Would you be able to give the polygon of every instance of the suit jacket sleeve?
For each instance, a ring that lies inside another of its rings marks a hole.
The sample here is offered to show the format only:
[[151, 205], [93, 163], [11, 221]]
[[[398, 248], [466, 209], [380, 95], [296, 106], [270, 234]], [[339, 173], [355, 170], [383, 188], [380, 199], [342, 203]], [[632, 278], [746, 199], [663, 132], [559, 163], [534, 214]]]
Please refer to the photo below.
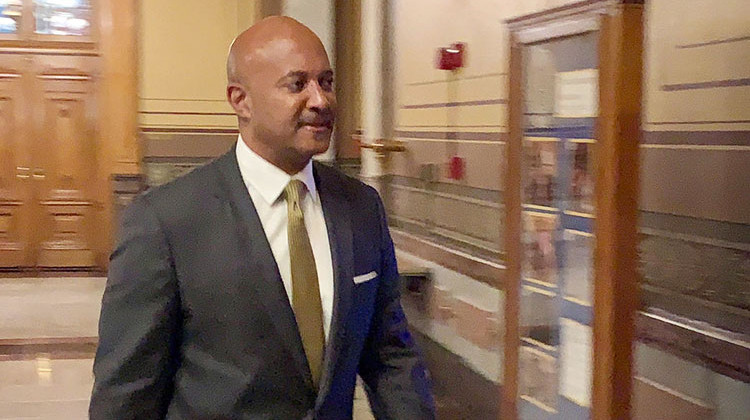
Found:
[[374, 415], [378, 419], [435, 419], [434, 404], [426, 370], [408, 329], [406, 320], [400, 302], [399, 277], [392, 240], [387, 225], [385, 213], [379, 196], [375, 193], [380, 223], [381, 255], [381, 276], [377, 292], [375, 313], [360, 362], [359, 373], [363, 380]]
[[178, 346], [180, 304], [173, 265], [167, 240], [154, 211], [144, 197], [140, 197], [124, 211], [119, 241], [111, 257], [107, 285], [103, 296], [99, 330], [99, 344], [94, 365], [95, 380], [89, 410], [90, 420], [109, 419], [164, 418], [171, 396]]

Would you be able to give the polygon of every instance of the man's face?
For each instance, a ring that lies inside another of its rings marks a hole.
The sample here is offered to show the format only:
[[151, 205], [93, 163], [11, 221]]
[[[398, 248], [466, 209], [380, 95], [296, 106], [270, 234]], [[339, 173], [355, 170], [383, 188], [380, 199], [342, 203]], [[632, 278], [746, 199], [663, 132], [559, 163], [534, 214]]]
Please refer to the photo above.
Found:
[[325, 152], [328, 148], [334, 123], [336, 102], [333, 81], [333, 74], [325, 51], [319, 42], [310, 42], [306, 40], [279, 39], [271, 42], [257, 53], [258, 61], [246, 75], [246, 85], [250, 115], [249, 124], [256, 140], [284, 161], [300, 162], [309, 160], [313, 155]]

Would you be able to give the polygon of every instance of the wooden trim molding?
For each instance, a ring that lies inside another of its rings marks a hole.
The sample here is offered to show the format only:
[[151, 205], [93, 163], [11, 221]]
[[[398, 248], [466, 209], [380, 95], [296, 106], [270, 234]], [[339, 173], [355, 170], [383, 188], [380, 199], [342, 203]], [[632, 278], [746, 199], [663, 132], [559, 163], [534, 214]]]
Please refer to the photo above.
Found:
[[138, 13], [138, 2], [134, 0], [108, 0], [101, 3], [102, 26], [101, 31], [101, 41], [103, 61], [102, 82], [108, 88], [101, 91], [102, 115], [106, 115], [102, 129], [102, 136], [107, 139], [115, 169], [111, 172], [124, 173], [140, 173], [139, 165], [141, 154], [137, 135], [138, 89], [137, 17]]
[[[98, 3], [100, 20], [99, 36], [101, 49], [101, 76], [96, 80], [99, 87], [97, 100], [100, 105], [98, 109], [100, 132], [102, 142], [100, 167], [98, 177], [106, 186], [112, 174], [140, 174], [140, 164], [141, 152], [137, 134], [138, 87], [137, 19], [139, 3], [135, 0], [104, 0]], [[108, 196], [100, 198], [104, 201], [102, 232], [98, 257], [100, 266], [105, 269], [108, 265], [108, 257], [114, 238], [114, 231], [112, 222], [115, 205], [113, 196], [108, 188], [101, 188]]]
[[505, 282], [505, 300], [504, 317], [505, 321], [504, 360], [504, 384], [502, 388], [500, 418], [509, 420], [518, 418], [519, 359], [520, 333], [519, 329], [521, 260], [522, 255], [521, 242], [521, 159], [512, 157], [522, 156], [523, 122], [523, 65], [522, 46], [513, 32], [510, 37], [510, 49], [509, 104], [508, 115], [509, 133], [506, 146], [506, 171], [504, 178], [505, 191], [504, 196], [506, 218], [504, 235], [505, 241], [507, 276], [510, 280]]
[[599, 119], [595, 134], [598, 140], [595, 196], [597, 215], [595, 221], [593, 335], [593, 377], [591, 418], [596, 420], [630, 418], [632, 414], [633, 344], [635, 337], [635, 320], [639, 306], [638, 241], [639, 155], [643, 59], [643, 7], [636, 4], [625, 4], [614, 7], [612, 13], [603, 15], [599, 41], [600, 90], [599, 103]]

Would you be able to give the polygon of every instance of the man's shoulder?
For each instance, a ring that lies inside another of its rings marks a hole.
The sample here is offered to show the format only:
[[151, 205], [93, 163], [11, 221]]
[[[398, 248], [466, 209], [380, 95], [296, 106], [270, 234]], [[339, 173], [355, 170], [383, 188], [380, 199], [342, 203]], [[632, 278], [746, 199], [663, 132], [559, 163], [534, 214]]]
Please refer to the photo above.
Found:
[[356, 200], [361, 198], [367, 200], [377, 199], [379, 196], [376, 190], [371, 186], [358, 179], [353, 177], [326, 163], [315, 161], [314, 166], [315, 170], [321, 182], [334, 186], [341, 191], [350, 199]]

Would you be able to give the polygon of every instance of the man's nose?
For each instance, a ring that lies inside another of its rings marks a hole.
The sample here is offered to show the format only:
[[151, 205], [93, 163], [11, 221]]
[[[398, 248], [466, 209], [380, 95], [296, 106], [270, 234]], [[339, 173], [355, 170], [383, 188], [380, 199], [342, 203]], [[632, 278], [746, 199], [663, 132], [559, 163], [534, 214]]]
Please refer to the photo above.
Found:
[[309, 94], [307, 106], [311, 109], [325, 110], [330, 108], [331, 101], [329, 97], [329, 93], [322, 89], [318, 83], [311, 83], [309, 86], [310, 94]]

